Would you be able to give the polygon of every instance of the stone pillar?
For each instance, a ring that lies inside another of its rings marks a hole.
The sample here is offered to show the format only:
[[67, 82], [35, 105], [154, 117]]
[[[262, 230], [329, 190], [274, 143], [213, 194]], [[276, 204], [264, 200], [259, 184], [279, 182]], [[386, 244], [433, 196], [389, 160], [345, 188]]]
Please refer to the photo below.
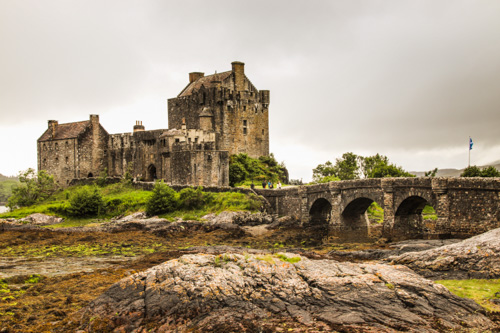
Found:
[[387, 238], [391, 237], [394, 225], [395, 215], [394, 198], [394, 194], [393, 181], [390, 179], [381, 179], [381, 185], [383, 192], [383, 202], [384, 216], [383, 229], [382, 234]]
[[330, 182], [329, 185], [329, 189], [331, 200], [332, 209], [330, 215], [329, 230], [329, 234], [334, 235], [340, 234], [342, 230], [342, 218], [341, 213], [342, 215], [341, 206], [342, 194], [341, 190], [336, 182]]
[[300, 222], [301, 226], [307, 224], [309, 221], [309, 213], [306, 187], [301, 185], [298, 189], [298, 195], [300, 199], [301, 211], [301, 215]]
[[449, 208], [450, 206], [448, 194], [448, 180], [445, 178], [432, 178], [432, 189], [436, 197], [436, 201], [437, 205], [434, 207], [437, 214], [438, 219], [437, 219], [434, 232], [440, 234], [447, 234], [451, 232], [449, 217]]

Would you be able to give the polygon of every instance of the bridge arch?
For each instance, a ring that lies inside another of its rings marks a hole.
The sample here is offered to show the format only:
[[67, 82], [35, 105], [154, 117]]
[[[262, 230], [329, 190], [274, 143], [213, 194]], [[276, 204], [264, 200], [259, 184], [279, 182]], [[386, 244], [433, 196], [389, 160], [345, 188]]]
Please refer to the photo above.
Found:
[[309, 213], [309, 223], [312, 225], [328, 225], [331, 219], [332, 205], [327, 199], [323, 198], [317, 198], [311, 206]]
[[426, 231], [426, 227], [423, 219], [422, 212], [427, 205], [432, 206], [432, 202], [422, 196], [416, 195], [411, 195], [400, 202], [400, 203], [397, 207], [394, 218], [393, 235], [399, 238], [421, 238]]
[[367, 216], [366, 212], [368, 208], [375, 200], [367, 197], [358, 197], [347, 204], [343, 210], [341, 214], [340, 220], [341, 224], [341, 229], [351, 236], [355, 236], [357, 238], [364, 238], [368, 237], [369, 233], [369, 227], [370, 223]]

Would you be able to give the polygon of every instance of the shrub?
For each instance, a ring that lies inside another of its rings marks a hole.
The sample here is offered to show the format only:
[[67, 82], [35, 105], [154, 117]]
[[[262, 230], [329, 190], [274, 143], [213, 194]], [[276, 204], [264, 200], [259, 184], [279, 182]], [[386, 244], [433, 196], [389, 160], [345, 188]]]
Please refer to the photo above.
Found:
[[151, 216], [155, 215], [164, 214], [175, 211], [177, 209], [178, 205], [177, 193], [171, 188], [167, 185], [161, 181], [156, 183], [152, 192], [151, 196], [146, 203], [146, 211], [147, 215]]
[[44, 201], [56, 191], [56, 185], [53, 176], [49, 175], [45, 170], [42, 170], [37, 173], [31, 168], [23, 172], [20, 172], [19, 177], [20, 184], [12, 188], [12, 195], [8, 201], [8, 207], [12, 210], [16, 207], [26, 207]]
[[73, 216], [78, 217], [84, 217], [97, 216], [100, 212], [103, 207], [103, 200], [101, 195], [96, 187], [84, 186], [75, 191], [69, 198], [69, 202], [68, 213]]
[[181, 207], [185, 209], [196, 209], [200, 208], [205, 204], [207, 195], [203, 192], [201, 187], [198, 187], [196, 190], [192, 188], [187, 188], [183, 189], [179, 192], [180, 202]]

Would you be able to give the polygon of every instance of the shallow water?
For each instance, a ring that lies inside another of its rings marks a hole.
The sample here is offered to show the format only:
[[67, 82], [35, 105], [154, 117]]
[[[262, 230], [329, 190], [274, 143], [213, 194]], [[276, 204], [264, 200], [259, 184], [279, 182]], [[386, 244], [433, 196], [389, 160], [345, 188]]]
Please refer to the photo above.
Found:
[[77, 257], [55, 258], [35, 257], [18, 257], [14, 258], [0, 257], [0, 278], [7, 278], [12, 276], [38, 274], [46, 276], [63, 275], [80, 272], [91, 272], [103, 268], [108, 268], [117, 265], [127, 263], [137, 258], [125, 257], [85, 257], [81, 258]]

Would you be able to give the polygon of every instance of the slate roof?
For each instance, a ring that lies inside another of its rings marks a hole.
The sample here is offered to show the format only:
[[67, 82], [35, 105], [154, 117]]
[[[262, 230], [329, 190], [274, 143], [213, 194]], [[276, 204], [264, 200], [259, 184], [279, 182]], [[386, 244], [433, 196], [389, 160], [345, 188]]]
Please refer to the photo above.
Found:
[[200, 89], [202, 85], [206, 88], [208, 88], [212, 86], [212, 82], [215, 81], [223, 81], [231, 75], [232, 71], [228, 71], [226, 72], [218, 73], [202, 77], [195, 81], [189, 84], [188, 85], [178, 96], [178, 97], [182, 97], [190, 95], [195, 91]]
[[53, 138], [51, 136], [51, 130], [47, 129], [44, 133], [39, 139], [38, 141], [61, 140], [66, 139], [70, 139], [78, 137], [81, 133], [85, 131], [86, 128], [90, 126], [90, 120], [85, 121], [77, 122], [61, 124], [57, 125], [55, 134]]

